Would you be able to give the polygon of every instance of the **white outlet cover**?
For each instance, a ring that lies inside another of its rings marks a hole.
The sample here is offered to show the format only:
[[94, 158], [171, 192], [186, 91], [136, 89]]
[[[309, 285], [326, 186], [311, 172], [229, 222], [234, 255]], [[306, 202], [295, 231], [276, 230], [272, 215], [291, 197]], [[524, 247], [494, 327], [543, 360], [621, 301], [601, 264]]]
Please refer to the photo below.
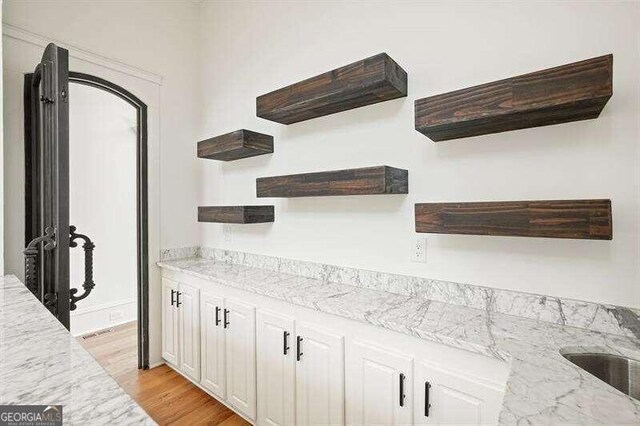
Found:
[[412, 244], [411, 249], [411, 261], [413, 262], [426, 263], [426, 237], [415, 237]]

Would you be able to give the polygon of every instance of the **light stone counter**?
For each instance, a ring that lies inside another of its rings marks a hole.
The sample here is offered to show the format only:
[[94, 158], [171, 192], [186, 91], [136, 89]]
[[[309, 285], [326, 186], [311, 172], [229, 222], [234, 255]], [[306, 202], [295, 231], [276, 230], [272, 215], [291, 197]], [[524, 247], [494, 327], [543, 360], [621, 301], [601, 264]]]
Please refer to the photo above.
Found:
[[93, 358], [15, 276], [0, 277], [0, 404], [63, 405], [63, 423], [73, 425], [155, 425], [155, 423], [138, 404], [131, 399]]
[[640, 359], [640, 340], [633, 337], [610, 334], [504, 314], [493, 311], [449, 304], [416, 295], [405, 295], [294, 275], [270, 270], [200, 258], [159, 262], [159, 266], [232, 287], [354, 320], [507, 361], [511, 366], [500, 419], [501, 424], [640, 424], [640, 402], [621, 393], [563, 358], [559, 352], [564, 348], [609, 352]]

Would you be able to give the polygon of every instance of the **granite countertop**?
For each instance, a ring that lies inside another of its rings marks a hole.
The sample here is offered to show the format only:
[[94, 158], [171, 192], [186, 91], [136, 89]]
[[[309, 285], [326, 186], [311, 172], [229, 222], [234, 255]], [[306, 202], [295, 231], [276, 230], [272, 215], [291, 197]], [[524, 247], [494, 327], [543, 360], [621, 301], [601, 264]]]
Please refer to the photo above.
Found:
[[156, 424], [137, 403], [130, 398], [95, 360], [15, 276], [0, 277], [0, 404], [63, 405], [63, 420], [65, 424], [115, 424], [119, 425], [140, 424], [152, 425]]
[[510, 363], [511, 368], [506, 387], [500, 419], [500, 424], [556, 424], [561, 423], [640, 424], [640, 403], [601, 381], [562, 357], [560, 352], [604, 352], [625, 355], [640, 360], [640, 340], [628, 337], [592, 331], [462, 306], [453, 305], [415, 296], [403, 295], [314, 279], [235, 264], [224, 263], [202, 258], [185, 259], [160, 262], [159, 267], [184, 273], [228, 286], [271, 297], [320, 311], [367, 323], [427, 340], [490, 356]]

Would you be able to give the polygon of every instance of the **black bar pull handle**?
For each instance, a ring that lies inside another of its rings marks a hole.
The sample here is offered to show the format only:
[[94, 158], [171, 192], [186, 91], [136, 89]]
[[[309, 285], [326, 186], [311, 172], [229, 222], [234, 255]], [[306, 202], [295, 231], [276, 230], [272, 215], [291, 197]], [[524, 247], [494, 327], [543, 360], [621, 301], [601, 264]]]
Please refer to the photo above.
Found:
[[175, 302], [174, 298], [176, 291], [173, 289], [171, 289], [171, 305], [173, 306]]
[[182, 302], [180, 302], [180, 297], [182, 294], [181, 292], [177, 291], [176, 292], [176, 307], [178, 307], [179, 308], [182, 304]]
[[425, 417], [429, 417], [430, 410], [431, 406], [430, 401], [430, 391], [431, 385], [429, 382], [425, 382], [425, 400], [424, 413]]
[[215, 326], [219, 326], [220, 322], [219, 313], [220, 315], [221, 308], [217, 306], [216, 305], [215, 312]]
[[224, 309], [224, 327], [225, 329], [228, 328], [229, 324], [228, 317], [229, 311], [228, 309]]
[[304, 339], [300, 336], [298, 336], [297, 339], [296, 349], [297, 355], [296, 357], [297, 361], [300, 361], [303, 354], [302, 350], [302, 346], [301, 344], [303, 340]]
[[405, 376], [402, 372], [399, 375], [399, 403], [400, 407], [403, 407], [405, 398], [404, 389]]
[[288, 338], [290, 334], [288, 331], [284, 331], [283, 334], [283, 354], [286, 355], [287, 355], [290, 348], [289, 347], [288, 342]]

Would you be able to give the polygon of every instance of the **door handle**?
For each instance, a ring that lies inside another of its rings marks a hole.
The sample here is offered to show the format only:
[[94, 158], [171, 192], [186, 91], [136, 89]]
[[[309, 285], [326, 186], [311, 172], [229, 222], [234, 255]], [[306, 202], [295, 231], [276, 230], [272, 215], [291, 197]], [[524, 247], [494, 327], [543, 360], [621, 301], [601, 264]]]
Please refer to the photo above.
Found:
[[76, 226], [70, 226], [70, 238], [69, 247], [77, 247], [76, 239], [81, 239], [85, 242], [83, 243], [84, 257], [85, 279], [82, 286], [84, 291], [81, 295], [76, 296], [78, 289], [74, 288], [69, 290], [70, 296], [70, 310], [75, 310], [77, 306], [76, 303], [81, 300], [87, 297], [95, 286], [93, 279], [93, 250], [95, 246], [91, 239], [85, 235], [76, 233]]
[[181, 292], [177, 291], [176, 292], [176, 307], [178, 308], [184, 303], [180, 302], [180, 297], [182, 294]]
[[228, 309], [224, 309], [224, 327], [225, 329], [228, 328], [229, 324], [228, 317], [229, 311]]
[[288, 354], [288, 350], [290, 349], [288, 343], [288, 338], [290, 334], [288, 331], [284, 331], [283, 334], [283, 354], [286, 355]]
[[425, 417], [429, 417], [430, 410], [431, 406], [430, 401], [430, 390], [431, 386], [429, 382], [425, 382], [425, 400], [424, 413]]
[[47, 227], [45, 230], [45, 234], [30, 241], [23, 252], [25, 256], [25, 283], [28, 289], [35, 295], [39, 297], [39, 287], [37, 265], [38, 247], [40, 243], [44, 242], [44, 250], [48, 251], [53, 249], [57, 246], [56, 239], [56, 233], [54, 227]]
[[405, 400], [404, 388], [405, 376], [402, 372], [399, 375], [399, 403], [400, 407], [404, 407], [404, 398]]
[[220, 314], [221, 308], [217, 306], [216, 305], [215, 312], [215, 326], [218, 326], [220, 323], [219, 312]]
[[173, 306], [175, 302], [174, 298], [175, 294], [176, 291], [173, 289], [171, 289], [171, 305]]
[[302, 350], [302, 346], [301, 344], [303, 340], [304, 339], [300, 336], [297, 337], [296, 348], [296, 357], [297, 361], [300, 361], [303, 354]]

